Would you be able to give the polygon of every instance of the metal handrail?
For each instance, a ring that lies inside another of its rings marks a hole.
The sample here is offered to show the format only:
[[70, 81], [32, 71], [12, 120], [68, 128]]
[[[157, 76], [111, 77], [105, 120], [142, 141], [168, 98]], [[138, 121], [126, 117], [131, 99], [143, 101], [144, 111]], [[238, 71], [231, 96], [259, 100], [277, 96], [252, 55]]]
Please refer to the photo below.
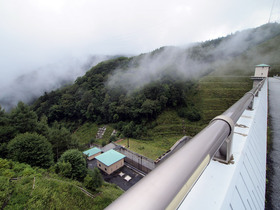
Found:
[[[115, 210], [120, 209], [124, 210], [129, 209], [139, 210], [148, 209], [154, 210], [159, 209], [176, 209], [190, 190], [216, 153], [227, 138], [233, 131], [229, 123], [224, 120], [216, 119], [200, 132], [185, 145], [161, 164], [135, 185], [110, 205], [106, 208]], [[235, 124], [245, 109], [249, 106], [257, 92], [258, 92], [264, 83], [264, 79], [257, 86], [247, 93], [238, 101], [222, 114], [223, 115], [231, 119]]]

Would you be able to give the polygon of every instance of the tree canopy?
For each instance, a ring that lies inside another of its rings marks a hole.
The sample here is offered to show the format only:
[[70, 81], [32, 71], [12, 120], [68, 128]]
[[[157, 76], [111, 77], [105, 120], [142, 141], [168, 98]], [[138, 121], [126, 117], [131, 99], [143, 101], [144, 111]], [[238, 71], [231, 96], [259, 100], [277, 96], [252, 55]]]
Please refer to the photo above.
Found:
[[85, 178], [84, 177], [84, 182], [85, 186], [89, 189], [95, 190], [100, 187], [101, 187], [103, 182], [103, 178], [98, 168], [96, 166], [93, 171], [89, 170], [89, 172]]
[[82, 180], [83, 180], [87, 173], [86, 166], [86, 161], [84, 155], [83, 157], [83, 153], [76, 149], [71, 149], [64, 152], [59, 160], [60, 163], [70, 163], [71, 165], [71, 177], [75, 179]]
[[34, 133], [26, 133], [24, 134], [20, 134], [10, 141], [8, 145], [8, 157], [16, 161], [23, 162], [31, 165], [32, 166], [40, 166], [38, 167], [46, 168], [50, 167], [53, 163], [53, 154], [51, 145], [45, 137], [41, 135]]

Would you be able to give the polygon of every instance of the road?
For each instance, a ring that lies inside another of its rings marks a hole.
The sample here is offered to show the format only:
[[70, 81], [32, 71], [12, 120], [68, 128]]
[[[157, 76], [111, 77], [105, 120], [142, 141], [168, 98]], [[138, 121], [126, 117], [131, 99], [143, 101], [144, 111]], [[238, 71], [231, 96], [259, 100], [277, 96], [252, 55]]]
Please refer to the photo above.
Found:
[[269, 78], [269, 116], [270, 116], [269, 120], [269, 124], [271, 132], [271, 145], [270, 150], [267, 161], [268, 170], [267, 173], [267, 177], [269, 182], [267, 188], [267, 193], [266, 198], [267, 202], [266, 205], [266, 209], [273, 209], [277, 210], [280, 209], [280, 80], [275, 78]]

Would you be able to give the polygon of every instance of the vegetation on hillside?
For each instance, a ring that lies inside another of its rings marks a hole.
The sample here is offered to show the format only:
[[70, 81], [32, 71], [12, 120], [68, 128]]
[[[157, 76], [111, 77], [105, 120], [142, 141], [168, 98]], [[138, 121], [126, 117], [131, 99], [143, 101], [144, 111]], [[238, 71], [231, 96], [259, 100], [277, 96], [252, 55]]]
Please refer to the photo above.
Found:
[[122, 194], [122, 191], [117, 186], [106, 183], [104, 184], [93, 187], [92, 183], [89, 185], [92, 179], [89, 175], [85, 183], [84, 184], [80, 182], [64, 178], [48, 170], [42, 169], [37, 167], [33, 168], [29, 165], [0, 158], [0, 205], [1, 209], [97, 209], [103, 209], [107, 206], [114, 200]]
[[[54, 123], [50, 126], [47, 121], [47, 117], [43, 116], [39, 119], [36, 113], [31, 110], [29, 106], [19, 102], [17, 106], [9, 113], [4, 112], [0, 106], [0, 157], [4, 158], [9, 157], [15, 160], [25, 162], [34, 166], [49, 167], [55, 159], [56, 162], [60, 157], [62, 153], [69, 149], [78, 147], [78, 144], [75, 138], [71, 136], [70, 131], [63, 126], [63, 124]], [[35, 163], [39, 157], [49, 159], [50, 163], [49, 164], [45, 163]]]
[[[85, 158], [80, 151], [86, 148], [88, 143], [103, 145], [114, 139], [110, 134], [116, 129], [118, 138], [132, 138], [130, 146], [133, 150], [151, 158], [155, 159], [167, 150], [184, 135], [193, 136], [209, 123], [212, 118], [223, 112], [251, 88], [251, 82], [249, 78], [253, 73], [255, 64], [266, 63], [271, 65], [273, 74], [280, 72], [278, 60], [280, 39], [280, 25], [275, 23], [236, 33], [226, 37], [195, 44], [187, 48], [169, 47], [163, 47], [152, 52], [129, 58], [121, 57], [102, 62], [92, 68], [82, 77], [77, 78], [74, 84], [62, 88], [45, 94], [39, 98], [30, 106], [20, 102], [11, 112], [7, 113], [0, 107], [0, 157], [26, 163], [22, 165], [5, 159], [0, 159], [0, 186], [4, 193], [0, 195], [2, 208], [12, 209], [17, 208], [40, 208], [44, 205], [48, 208], [60, 208], [67, 198], [70, 197], [68, 205], [75, 209], [77, 204], [84, 208], [92, 206], [91, 200], [84, 199], [78, 188], [72, 184], [66, 183], [66, 178], [73, 179], [77, 186], [83, 185], [96, 195], [93, 208], [97, 205], [103, 208], [115, 198], [109, 199], [110, 190], [116, 191], [116, 197], [120, 194], [117, 188], [113, 189], [101, 180], [98, 171], [87, 171], [85, 163]], [[107, 131], [102, 139], [94, 139], [99, 126], [107, 126]], [[36, 176], [38, 187], [32, 190], [32, 180]], [[60, 181], [54, 180], [51, 176], [59, 177]], [[50, 175], [49, 170], [58, 173]], [[20, 178], [12, 182], [10, 178]], [[24, 192], [21, 196], [19, 192]]]
[[[92, 68], [82, 77], [78, 78], [74, 84], [56, 91], [48, 93], [38, 99], [33, 105], [33, 109], [39, 117], [45, 115], [48, 119], [48, 123], [59, 122], [66, 122], [68, 127], [74, 130], [86, 122], [93, 122], [97, 124], [111, 124], [127, 137], [142, 138], [152, 126], [150, 122], [155, 120], [164, 110], [176, 108], [179, 117], [186, 118], [191, 122], [195, 122], [202, 119], [202, 112], [195, 103], [197, 99], [197, 94], [199, 90], [198, 80], [201, 76], [206, 75], [212, 72], [218, 72], [225, 67], [225, 72], [229, 69], [226, 65], [237, 67], [244, 57], [251, 57], [254, 55], [247, 52], [254, 52], [268, 40], [272, 38], [277, 37], [280, 33], [280, 26], [277, 24], [267, 24], [258, 28], [235, 33], [226, 37], [200, 43], [188, 48], [184, 49], [173, 47], [164, 47], [150, 53], [130, 58], [122, 57], [102, 62]], [[256, 60], [262, 56], [257, 52], [253, 60]], [[236, 75], [240, 72], [237, 71], [232, 74]], [[235, 63], [231, 62], [233, 59]]]
[[[0, 203], [1, 209], [41, 209], [45, 208], [50, 209], [74, 209], [102, 209], [108, 205], [121, 194], [121, 190], [104, 182], [98, 169], [92, 171], [87, 169], [86, 158], [83, 153], [73, 148], [79, 148], [79, 144], [67, 128], [56, 122], [49, 126], [45, 116], [38, 120], [37, 114], [26, 105], [21, 102], [9, 114], [0, 109], [0, 158], [8, 158], [6, 159], [0, 159]], [[94, 196], [94, 198], [90, 198], [81, 191], [80, 187], [86, 187]], [[32, 189], [32, 184], [36, 176], [36, 188]], [[111, 192], [116, 193], [115, 196], [111, 197]], [[10, 160], [19, 161], [14, 162]]]

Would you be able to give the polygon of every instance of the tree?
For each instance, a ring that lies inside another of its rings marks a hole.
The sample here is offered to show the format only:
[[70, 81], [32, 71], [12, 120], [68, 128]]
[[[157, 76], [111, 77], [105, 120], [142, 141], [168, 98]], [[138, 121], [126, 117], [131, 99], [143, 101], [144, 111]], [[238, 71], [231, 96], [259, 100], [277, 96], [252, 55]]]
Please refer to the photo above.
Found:
[[71, 177], [72, 173], [71, 175], [72, 168], [71, 164], [68, 162], [58, 162], [55, 166], [55, 172], [60, 174], [65, 177], [71, 178]]
[[8, 157], [9, 157], [14, 160], [19, 162], [23, 162], [31, 165], [32, 166], [38, 166], [43, 168], [47, 168], [51, 166], [53, 163], [53, 154], [51, 145], [45, 137], [41, 135], [34, 133], [26, 133], [24, 134], [20, 134], [10, 141], [8, 145], [8, 153], [9, 151]]
[[75, 140], [71, 135], [70, 131], [64, 127], [60, 127], [58, 123], [56, 121], [51, 128], [49, 130], [49, 140], [52, 145], [53, 151], [53, 152], [55, 155], [55, 160], [58, 161], [58, 160], [62, 154], [64, 152], [69, 149], [73, 148], [78, 145], [77, 144]]
[[40, 134], [46, 137], [49, 135], [48, 117], [47, 119], [46, 115], [43, 114], [40, 118], [40, 120], [41, 121], [37, 122], [36, 131], [36, 133]]
[[122, 133], [127, 137], [133, 137], [133, 133], [135, 129], [135, 124], [132, 120], [131, 122], [124, 126], [123, 129]]
[[154, 100], [146, 99], [142, 105], [141, 108], [141, 113], [142, 113], [147, 116], [148, 119], [150, 115], [152, 117], [157, 115], [157, 113], [160, 113], [161, 109], [161, 108], [160, 104], [158, 100]]
[[4, 150], [1, 150], [5, 147], [4, 143], [5, 144], [11, 140], [11, 139], [15, 137], [16, 132], [15, 128], [11, 125], [9, 117], [1, 107], [0, 105], [0, 157], [5, 157], [4, 152]]
[[72, 94], [66, 93], [62, 95], [61, 102], [62, 109], [65, 117], [72, 118], [74, 115], [75, 117], [75, 111], [76, 113], [75, 106], [76, 102], [74, 96]]
[[86, 161], [84, 157], [82, 152], [81, 152], [76, 149], [71, 149], [64, 152], [59, 160], [59, 162], [65, 162], [65, 163], [69, 162], [71, 165], [71, 177], [75, 179], [81, 180], [85, 177], [87, 173], [86, 168]]
[[103, 182], [103, 178], [98, 168], [96, 166], [93, 171], [89, 171], [87, 175], [84, 179], [84, 183], [86, 187], [87, 188], [92, 190], [96, 190], [98, 188], [102, 186]]
[[192, 122], [199, 121], [201, 119], [201, 115], [200, 114], [196, 109], [191, 109], [193, 110], [188, 111], [187, 116], [188, 120], [190, 120]]
[[93, 175], [92, 173], [92, 178], [94, 183], [94, 187], [97, 188], [102, 186], [103, 182], [103, 178], [101, 174], [99, 169], [98, 168], [94, 168]]
[[36, 130], [37, 122], [38, 117], [37, 117], [36, 113], [29, 108], [30, 107], [26, 105], [22, 102], [19, 102], [17, 106], [17, 107], [12, 110], [10, 115], [11, 123], [18, 132], [18, 133], [33, 132]]

